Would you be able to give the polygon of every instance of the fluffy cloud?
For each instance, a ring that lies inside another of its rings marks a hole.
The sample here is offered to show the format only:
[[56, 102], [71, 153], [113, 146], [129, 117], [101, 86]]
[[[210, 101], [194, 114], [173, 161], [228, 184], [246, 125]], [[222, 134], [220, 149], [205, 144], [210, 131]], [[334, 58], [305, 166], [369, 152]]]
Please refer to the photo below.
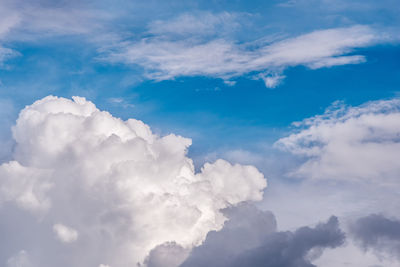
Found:
[[351, 225], [350, 229], [352, 234], [354, 238], [362, 248], [367, 249], [371, 249], [379, 253], [385, 253], [397, 258], [400, 262], [400, 221], [396, 219], [390, 219], [383, 216], [383, 215], [372, 214], [365, 217], [359, 218], [356, 222]]
[[[172, 79], [181, 76], [208, 76], [228, 80], [235, 77], [255, 72], [262, 73], [254, 77], [264, 80], [267, 87], [275, 88], [285, 76], [278, 74], [286, 68], [292, 66], [303, 65], [313, 69], [340, 65], [361, 63], [366, 60], [364, 56], [351, 54], [354, 49], [388, 41], [390, 37], [367, 26], [357, 25], [351, 27], [320, 30], [315, 31], [295, 37], [278, 40], [274, 39], [255, 42], [235, 42], [231, 34], [238, 25], [239, 15], [226, 13], [217, 14], [203, 13], [200, 14], [185, 14], [170, 21], [158, 21], [149, 25], [149, 36], [138, 41], [130, 41], [124, 42], [118, 47], [109, 52], [105, 58], [110, 61], [141, 65], [145, 70], [148, 78], [156, 80]], [[270, 72], [276, 73], [271, 77]], [[198, 25], [193, 27], [187, 25]]]
[[[19, 251], [23, 249], [29, 254], [34, 265], [47, 266], [99, 266], [126, 267], [142, 262], [153, 248], [173, 242], [186, 250], [201, 244], [209, 231], [221, 229], [227, 217], [220, 211], [245, 201], [257, 201], [262, 199], [262, 191], [267, 184], [263, 176], [254, 166], [233, 165], [223, 160], [205, 164], [200, 173], [195, 173], [192, 160], [185, 155], [192, 140], [172, 134], [162, 137], [153, 134], [148, 126], [142, 122], [134, 119], [123, 121], [97, 109], [94, 104], [78, 96], [71, 100], [49, 96], [36, 102], [22, 110], [12, 132], [16, 145], [12, 161], [0, 165], [0, 214], [8, 219], [2, 226], [1, 232], [16, 232], [29, 228], [29, 234], [22, 236], [12, 235], [5, 239], [9, 244], [7, 250]], [[32, 243], [40, 235], [41, 247]]]
[[282, 266], [313, 266], [310, 261], [321, 255], [323, 249], [328, 247], [333, 248], [342, 245], [344, 241], [344, 234], [339, 227], [337, 217], [331, 217], [328, 222], [319, 224], [315, 228], [302, 227], [293, 232], [278, 232], [274, 215], [269, 212], [263, 212], [249, 205], [242, 205], [237, 208], [228, 210], [228, 215], [230, 219], [222, 230], [218, 232], [210, 232], [207, 236], [207, 238], [203, 245], [194, 249], [188, 259], [181, 265], [182, 267], [205, 266], [269, 266], [273, 267]]
[[358, 107], [348, 107], [338, 103], [321, 115], [307, 119], [295, 125], [301, 128], [298, 132], [279, 140], [277, 146], [292, 153], [304, 157], [306, 161], [292, 175], [316, 179], [331, 179], [345, 181], [361, 181], [386, 186], [399, 186], [400, 166], [397, 162], [400, 157], [400, 109], [400, 99], [382, 101], [370, 102]]

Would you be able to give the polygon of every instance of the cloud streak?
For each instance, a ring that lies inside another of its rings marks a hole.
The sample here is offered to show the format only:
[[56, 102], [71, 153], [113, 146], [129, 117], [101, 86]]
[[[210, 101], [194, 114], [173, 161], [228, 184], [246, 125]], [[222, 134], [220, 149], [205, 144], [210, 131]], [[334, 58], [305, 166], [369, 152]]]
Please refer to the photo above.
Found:
[[230, 15], [226, 13], [218, 14], [204, 13], [193, 15], [185, 14], [170, 21], [160, 21], [150, 24], [149, 29], [150, 36], [143, 38], [138, 41], [127, 41], [107, 52], [103, 59], [111, 61], [142, 66], [147, 78], [159, 81], [172, 79], [184, 76], [206, 76], [227, 80], [244, 75], [252, 75], [255, 71], [261, 74], [255, 77], [264, 80], [267, 87], [275, 88], [284, 77], [280, 73], [288, 67], [301, 65], [314, 69], [350, 64], [358, 64], [366, 61], [365, 56], [353, 54], [355, 49], [374, 45], [378, 43], [391, 41], [390, 36], [383, 34], [368, 26], [356, 25], [349, 27], [318, 30], [295, 37], [290, 37], [285, 39], [253, 42], [236, 42], [231, 34], [238, 25], [240, 16]]

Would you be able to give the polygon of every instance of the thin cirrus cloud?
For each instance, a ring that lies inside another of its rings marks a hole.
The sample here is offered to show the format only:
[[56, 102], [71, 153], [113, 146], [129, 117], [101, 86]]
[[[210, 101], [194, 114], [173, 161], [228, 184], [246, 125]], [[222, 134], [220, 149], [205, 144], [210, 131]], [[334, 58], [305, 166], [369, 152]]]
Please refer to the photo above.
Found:
[[67, 3], [55, 3], [51, 1], [44, 0], [32, 2], [20, 1], [10, 1], [6, 0], [0, 2], [0, 67], [4, 67], [6, 61], [11, 58], [21, 55], [18, 51], [14, 50], [10, 44], [17, 42], [28, 43], [32, 42], [41, 43], [55, 37], [66, 36], [80, 36], [83, 40], [89, 37], [92, 42], [100, 41], [106, 35], [110, 38], [108, 33], [99, 34], [100, 29], [104, 30], [107, 21], [113, 16], [94, 8], [89, 8], [88, 3], [80, 3], [71, 1]]
[[294, 125], [301, 127], [299, 131], [279, 140], [276, 144], [277, 147], [299, 156], [305, 157], [305, 162], [291, 175], [316, 179], [330, 179], [342, 181], [375, 183], [384, 186], [398, 186], [398, 178], [400, 174], [400, 166], [397, 161], [400, 156], [400, 105], [399, 99], [370, 102], [358, 107], [351, 107], [338, 103], [334, 105], [323, 114], [305, 120]]
[[[290, 37], [285, 39], [264, 41], [255, 45], [253, 42], [237, 42], [226, 32], [233, 32], [238, 26], [237, 21], [242, 18], [238, 15], [230, 15], [226, 13], [218, 14], [205, 13], [200, 15], [191, 15], [185, 14], [170, 21], [157, 21], [149, 25], [149, 36], [136, 41], [126, 41], [106, 52], [103, 59], [111, 61], [138, 65], [144, 68], [146, 77], [157, 81], [172, 79], [183, 76], [203, 76], [221, 78], [228, 81], [236, 77], [256, 72], [261, 73], [251, 77], [264, 80], [266, 86], [272, 88], [278, 86], [283, 79], [282, 71], [291, 66], [303, 65], [313, 69], [350, 64], [357, 64], [367, 61], [363, 55], [352, 55], [355, 49], [390, 41], [391, 37], [365, 25], [355, 25], [347, 27], [318, 30], [295, 37]], [[199, 25], [194, 27], [187, 25]]]
[[[172, 134], [162, 137], [153, 134], [148, 126], [142, 122], [134, 119], [123, 121], [106, 112], [98, 110], [93, 103], [77, 96], [71, 100], [49, 96], [36, 102], [22, 110], [12, 132], [16, 143], [13, 160], [0, 165], [0, 216], [8, 220], [0, 227], [0, 232], [18, 232], [25, 227], [38, 229], [23, 237], [13, 235], [9, 237], [7, 250], [21, 251], [23, 258], [30, 258], [31, 263], [43, 266], [98, 266], [102, 264], [113, 266], [131, 266], [144, 261], [151, 249], [169, 242], [174, 242], [187, 250], [202, 243], [209, 231], [220, 230], [227, 219], [222, 210], [245, 201], [261, 201], [266, 182], [264, 176], [255, 167], [248, 165], [233, 165], [221, 159], [204, 165], [200, 172], [196, 173], [191, 159], [185, 156], [192, 140]], [[4, 262], [20, 254], [14, 254], [0, 260]], [[42, 241], [40, 246], [35, 245], [38, 237]], [[49, 257], [61, 253], [66, 257]], [[18, 216], [26, 218], [21, 220]]]
[[1, 10], [0, 27], [0, 38], [2, 35], [9, 40], [37, 40], [43, 37], [57, 35], [86, 34], [93, 33], [94, 29], [99, 29], [104, 23], [106, 18], [112, 17], [94, 8], [90, 8], [87, 4], [75, 2], [63, 3], [56, 3], [44, 0], [34, 2], [14, 1], [5, 0], [0, 3]]

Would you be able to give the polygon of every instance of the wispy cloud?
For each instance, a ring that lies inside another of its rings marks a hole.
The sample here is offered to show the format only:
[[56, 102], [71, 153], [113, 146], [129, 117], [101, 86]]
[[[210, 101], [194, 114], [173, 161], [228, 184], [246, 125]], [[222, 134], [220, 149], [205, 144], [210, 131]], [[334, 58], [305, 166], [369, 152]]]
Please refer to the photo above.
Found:
[[[148, 31], [150, 35], [137, 41], [128, 41], [121, 43], [119, 47], [107, 51], [104, 59], [114, 62], [121, 62], [127, 64], [135, 64], [144, 68], [146, 77], [157, 81], [172, 79], [182, 76], [205, 76], [219, 78], [227, 80], [244, 75], [248, 75], [264, 80], [267, 87], [276, 87], [283, 78], [282, 71], [291, 66], [303, 65], [312, 69], [365, 62], [366, 58], [362, 55], [353, 55], [355, 49], [369, 46], [390, 40], [390, 36], [383, 34], [368, 26], [356, 25], [350, 27], [319, 30], [294, 37], [272, 41], [252, 42], [237, 42], [227, 31], [233, 32], [239, 21], [238, 16], [226, 13], [218, 14], [207, 13], [200, 15], [192, 15], [186, 14], [169, 21], [158, 21], [150, 23]], [[261, 74], [253, 76], [254, 71]]]
[[4, 64], [5, 60], [20, 54], [10, 47], [10, 43], [17, 42], [40, 42], [49, 37], [53, 37], [77, 35], [85, 38], [92, 37], [91, 42], [108, 33], [97, 36], [94, 33], [105, 26], [104, 21], [112, 16], [101, 11], [76, 2], [69, 2], [56, 4], [49, 1], [37, 1], [33, 2], [19, 1], [0, 1], [0, 64]]

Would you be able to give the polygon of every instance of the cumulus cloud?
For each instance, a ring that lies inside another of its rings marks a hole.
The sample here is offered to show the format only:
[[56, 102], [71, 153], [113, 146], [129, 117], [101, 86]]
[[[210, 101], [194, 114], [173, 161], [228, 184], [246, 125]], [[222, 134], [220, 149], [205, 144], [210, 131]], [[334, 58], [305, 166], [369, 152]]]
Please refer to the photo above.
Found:
[[207, 76], [228, 80], [238, 76], [256, 72], [273, 72], [277, 75], [257, 75], [253, 77], [264, 80], [267, 87], [275, 88], [285, 76], [279, 74], [286, 68], [292, 66], [303, 65], [313, 69], [349, 64], [357, 64], [366, 61], [365, 57], [361, 55], [352, 55], [354, 49], [373, 45], [377, 43], [389, 41], [391, 37], [381, 33], [371, 27], [360, 25], [356, 25], [349, 27], [318, 30], [295, 37], [290, 37], [285, 39], [253, 42], [237, 42], [226, 32], [231, 32], [238, 27], [240, 15], [225, 13], [218, 14], [207, 13], [199, 14], [185, 14], [168, 21], [157, 21], [149, 25], [149, 36], [138, 41], [126, 41], [114, 49], [110, 50], [104, 58], [113, 62], [122, 62], [128, 64], [135, 64], [143, 67], [149, 79], [160, 80], [167, 80], [182, 76]]
[[[36, 102], [22, 110], [13, 129], [13, 134], [16, 144], [12, 160], [0, 165], [0, 212], [7, 220], [2, 227], [1, 232], [17, 232], [24, 228], [37, 230], [24, 236], [12, 235], [4, 241], [10, 244], [8, 249], [23, 250], [34, 256], [31, 263], [42, 266], [97, 266], [106, 264], [113, 267], [124, 267], [142, 263], [152, 249], [158, 247], [158, 254], [162, 254], [162, 249], [173, 243], [187, 250], [201, 244], [209, 231], [220, 230], [227, 219], [222, 210], [245, 201], [260, 201], [267, 181], [255, 167], [246, 165], [233, 165], [221, 159], [204, 165], [200, 172], [196, 173], [191, 159], [185, 156], [192, 140], [172, 134], [161, 137], [153, 134], [148, 125], [134, 119], [123, 121], [104, 111], [98, 110], [93, 103], [75, 96], [72, 100], [50, 96]], [[36, 235], [40, 235], [41, 246], [33, 245]], [[61, 242], [70, 242], [67, 247]]]
[[274, 215], [269, 212], [263, 212], [250, 205], [241, 205], [237, 208], [226, 210], [230, 219], [222, 230], [218, 232], [210, 232], [202, 246], [196, 247], [191, 253], [190, 257], [181, 265], [182, 267], [205, 266], [274, 266], [313, 266], [310, 261], [321, 255], [323, 249], [328, 247], [333, 248], [342, 245], [345, 238], [344, 234], [339, 227], [337, 217], [332, 217], [325, 223], [321, 223], [313, 228], [307, 227], [302, 227], [293, 232], [278, 232]]
[[279, 140], [275, 146], [297, 155], [304, 157], [306, 161], [291, 175], [317, 179], [329, 179], [345, 181], [362, 181], [387, 186], [399, 186], [398, 180], [400, 173], [400, 166], [397, 161], [400, 156], [400, 105], [400, 99], [393, 99], [367, 103], [358, 107], [349, 107], [337, 102], [322, 115], [315, 116], [294, 125], [300, 127], [299, 131]]
[[386, 218], [385, 216], [376, 214], [372, 214], [365, 217], [360, 218], [351, 225], [350, 230], [353, 237], [364, 250], [371, 249], [379, 254], [384, 253], [396, 257], [400, 262], [400, 222], [398, 219], [394, 219]]

